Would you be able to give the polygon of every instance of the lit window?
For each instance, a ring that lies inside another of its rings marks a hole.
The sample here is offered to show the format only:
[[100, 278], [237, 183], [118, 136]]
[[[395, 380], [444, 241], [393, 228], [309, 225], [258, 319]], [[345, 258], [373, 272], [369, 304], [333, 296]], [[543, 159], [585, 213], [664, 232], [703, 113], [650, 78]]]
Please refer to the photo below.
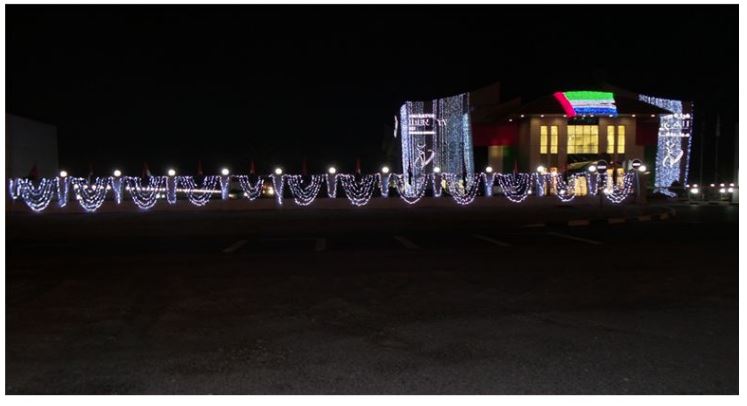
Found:
[[[545, 126], [540, 126], [540, 154], [544, 154], [548, 153], [548, 149], [550, 154], [558, 154], [558, 126]], [[548, 127], [549, 127], [549, 138], [548, 135]]]
[[614, 154], [615, 150], [615, 126], [611, 125], [607, 125], [607, 142], [606, 153], [610, 154]]
[[553, 154], [557, 154], [558, 152], [558, 126], [551, 126], [550, 129], [550, 153]]
[[566, 128], [568, 133], [567, 140], [567, 154], [598, 153], [598, 141], [599, 137], [598, 130], [598, 126], [594, 125], [570, 125]]
[[606, 152], [609, 154], [614, 154], [616, 150], [618, 154], [625, 154], [625, 126], [619, 124], [616, 129], [615, 126], [609, 125], [607, 128], [607, 145]]
[[621, 125], [617, 126], [617, 153], [620, 154], [624, 154], [625, 152], [625, 126]]
[[547, 154], [548, 142], [547, 126], [540, 126], [540, 154]]

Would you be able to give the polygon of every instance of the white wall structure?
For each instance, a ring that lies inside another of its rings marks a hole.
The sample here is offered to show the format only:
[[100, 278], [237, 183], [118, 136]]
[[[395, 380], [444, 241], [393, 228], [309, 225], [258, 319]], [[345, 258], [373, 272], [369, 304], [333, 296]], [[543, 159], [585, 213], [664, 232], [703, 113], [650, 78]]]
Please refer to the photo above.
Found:
[[55, 126], [11, 114], [6, 114], [6, 177], [27, 177], [33, 166], [37, 166], [39, 177], [56, 177], [59, 171], [58, 153], [57, 130]]

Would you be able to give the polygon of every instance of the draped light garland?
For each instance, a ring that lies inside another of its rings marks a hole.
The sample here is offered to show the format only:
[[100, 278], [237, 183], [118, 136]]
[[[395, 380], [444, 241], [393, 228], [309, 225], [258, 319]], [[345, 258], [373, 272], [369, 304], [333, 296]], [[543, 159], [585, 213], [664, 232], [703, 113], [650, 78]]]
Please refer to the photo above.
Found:
[[613, 184], [612, 186], [604, 190], [605, 197], [611, 202], [615, 204], [619, 204], [629, 196], [630, 196], [633, 189], [635, 178], [638, 174], [633, 171], [625, 173], [623, 180], [623, 186], [618, 186]]
[[245, 197], [252, 201], [260, 197], [264, 183], [264, 177], [258, 177], [256, 182], [253, 185], [248, 175], [239, 175], [239, 176], [235, 176], [238, 180], [241, 188]]
[[523, 201], [528, 197], [531, 187], [532, 176], [528, 173], [518, 173], [514, 174], [496, 174], [495, 178], [503, 192], [504, 196], [512, 202], [519, 203]]
[[292, 195], [296, 204], [303, 206], [309, 205], [314, 201], [318, 194], [324, 179], [324, 175], [311, 175], [310, 180], [307, 185], [303, 185], [303, 175], [284, 175]]
[[107, 192], [107, 188], [109, 185], [109, 178], [105, 177], [101, 178], [97, 177], [92, 185], [86, 178], [71, 178], [70, 181], [73, 187], [74, 193], [78, 202], [86, 211], [91, 212], [96, 211], [103, 203], [106, 197]]
[[355, 206], [364, 206], [370, 201], [377, 186], [383, 198], [388, 196], [388, 186], [391, 178], [401, 199], [408, 204], [415, 204], [423, 198], [429, 186], [435, 197], [441, 196], [444, 188], [457, 204], [466, 205], [473, 203], [482, 190], [484, 197], [491, 197], [493, 186], [497, 185], [508, 200], [515, 203], [523, 202], [536, 189], [538, 196], [554, 194], [563, 202], [568, 202], [577, 197], [576, 189], [579, 178], [585, 177], [588, 187], [588, 195], [594, 196], [601, 190], [607, 200], [615, 204], [620, 203], [633, 193], [635, 177], [639, 175], [635, 170], [626, 173], [620, 186], [608, 184], [607, 173], [594, 173], [572, 174], [566, 180], [561, 174], [519, 173], [505, 174], [488, 172], [460, 175], [449, 173], [436, 173], [414, 177], [403, 174], [378, 173], [360, 176], [349, 174], [325, 174], [311, 175], [305, 183], [303, 176], [277, 174], [257, 177], [253, 182], [248, 175], [205, 176], [199, 185], [192, 176], [157, 176], [149, 177], [145, 186], [140, 177], [124, 177], [120, 176], [96, 178], [92, 183], [83, 178], [64, 177], [44, 178], [36, 182], [26, 179], [15, 178], [9, 180], [9, 194], [12, 199], [20, 199], [35, 212], [44, 211], [55, 197], [60, 207], [66, 207], [70, 188], [83, 209], [92, 213], [101, 207], [106, 199], [108, 191], [112, 190], [113, 200], [119, 205], [122, 200], [123, 188], [128, 191], [134, 203], [141, 209], [151, 209], [159, 199], [165, 198], [170, 205], [176, 202], [178, 193], [182, 193], [190, 203], [196, 206], [205, 206], [214, 194], [220, 193], [225, 200], [231, 180], [237, 180], [245, 198], [251, 201], [261, 198], [265, 180], [271, 179], [275, 188], [274, 193], [278, 205], [282, 205], [284, 186], [286, 182], [296, 204], [302, 206], [309, 206], [318, 197], [323, 183], [327, 182], [327, 195], [335, 197], [338, 179], [348, 200]]
[[35, 187], [32, 181], [27, 179], [19, 179], [17, 182], [19, 190], [19, 195], [21, 198], [30, 209], [36, 212], [40, 212], [47, 208], [54, 195], [55, 187], [57, 184], [56, 178], [50, 179], [43, 178], [39, 181], [39, 185]]
[[575, 174], [570, 176], [567, 183], [560, 174], [553, 174], [552, 177], [555, 183], [555, 186], [558, 192], [556, 194], [559, 199], [564, 202], [569, 202], [573, 200], [576, 196], [576, 180], [577, 178]]
[[[395, 185], [399, 195], [402, 200], [411, 205], [416, 203], [425, 196], [428, 182], [428, 175], [423, 175], [414, 179], [414, 182], [407, 183], [404, 174], [395, 175]], [[440, 194], [440, 188], [439, 190], [439, 196]]]
[[192, 176], [178, 176], [178, 183], [185, 191], [186, 196], [189, 202], [197, 206], [205, 206], [211, 198], [215, 188], [218, 178], [217, 176], [205, 176], [201, 186], [198, 186]]
[[466, 205], [472, 203], [476, 197], [479, 189], [480, 179], [480, 175], [468, 175], [463, 179], [453, 174], [445, 173], [444, 176], [447, 185], [447, 189], [449, 193], [456, 202], [461, 205]]
[[338, 176], [346, 196], [353, 205], [362, 206], [368, 203], [372, 196], [378, 178], [378, 174], [370, 175], [363, 175], [359, 181], [357, 181], [355, 175], [345, 174], [341, 174], [336, 176]]
[[135, 204], [141, 209], [151, 209], [156, 203], [161, 189], [165, 183], [167, 177], [163, 176], [151, 176], [149, 179], [148, 186], [142, 186], [140, 177], [130, 177], [126, 178], [127, 188]]

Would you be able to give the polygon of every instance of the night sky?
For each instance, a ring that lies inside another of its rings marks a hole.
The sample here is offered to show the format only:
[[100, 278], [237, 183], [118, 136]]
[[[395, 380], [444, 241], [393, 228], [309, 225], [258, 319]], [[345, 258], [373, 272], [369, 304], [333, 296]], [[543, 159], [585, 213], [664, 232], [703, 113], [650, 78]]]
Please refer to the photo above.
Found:
[[[155, 173], [174, 165], [182, 174], [193, 173], [200, 159], [207, 173], [228, 165], [235, 172], [247, 172], [251, 159], [262, 172], [281, 164], [288, 171], [299, 171], [304, 157], [314, 173], [333, 163], [344, 170], [352, 170], [358, 156], [369, 171], [388, 159], [382, 146], [391, 139], [394, 115], [402, 101], [452, 95], [501, 81], [504, 101], [517, 95], [529, 98], [561, 90], [592, 86], [601, 81], [642, 93], [696, 101], [696, 137], [706, 136], [705, 176], [712, 176], [716, 114], [721, 119], [720, 171], [731, 176], [738, 98], [738, 6], [291, 6], [6, 6], [6, 101], [7, 111], [58, 126], [61, 166], [85, 175], [91, 162], [97, 174], [108, 174], [115, 166], [138, 175], [145, 160]], [[697, 175], [699, 150], [695, 150], [692, 174]]]

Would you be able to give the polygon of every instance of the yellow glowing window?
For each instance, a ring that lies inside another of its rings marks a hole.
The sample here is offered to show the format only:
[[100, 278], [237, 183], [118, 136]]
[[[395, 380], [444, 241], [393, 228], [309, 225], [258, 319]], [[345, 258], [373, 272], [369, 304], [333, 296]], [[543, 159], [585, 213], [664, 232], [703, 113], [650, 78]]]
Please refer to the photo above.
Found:
[[615, 126], [611, 125], [607, 125], [607, 142], [606, 153], [611, 154], [615, 153]]
[[567, 154], [598, 153], [598, 141], [599, 137], [598, 130], [598, 126], [592, 125], [568, 125], [567, 130], [568, 134], [567, 139]]
[[547, 126], [540, 126], [540, 154], [545, 154], [547, 153], [548, 145], [548, 131]]
[[621, 125], [617, 126], [617, 153], [620, 154], [624, 154], [625, 152], [625, 126]]
[[[540, 154], [544, 154], [548, 153], [554, 154], [558, 154], [558, 126], [545, 126], [540, 126]], [[549, 127], [549, 135], [548, 132], [548, 127]]]
[[618, 154], [625, 154], [625, 126], [619, 125], [616, 127], [611, 125], [607, 127], [607, 145], [606, 152], [609, 154], [614, 154], [616, 150]]

